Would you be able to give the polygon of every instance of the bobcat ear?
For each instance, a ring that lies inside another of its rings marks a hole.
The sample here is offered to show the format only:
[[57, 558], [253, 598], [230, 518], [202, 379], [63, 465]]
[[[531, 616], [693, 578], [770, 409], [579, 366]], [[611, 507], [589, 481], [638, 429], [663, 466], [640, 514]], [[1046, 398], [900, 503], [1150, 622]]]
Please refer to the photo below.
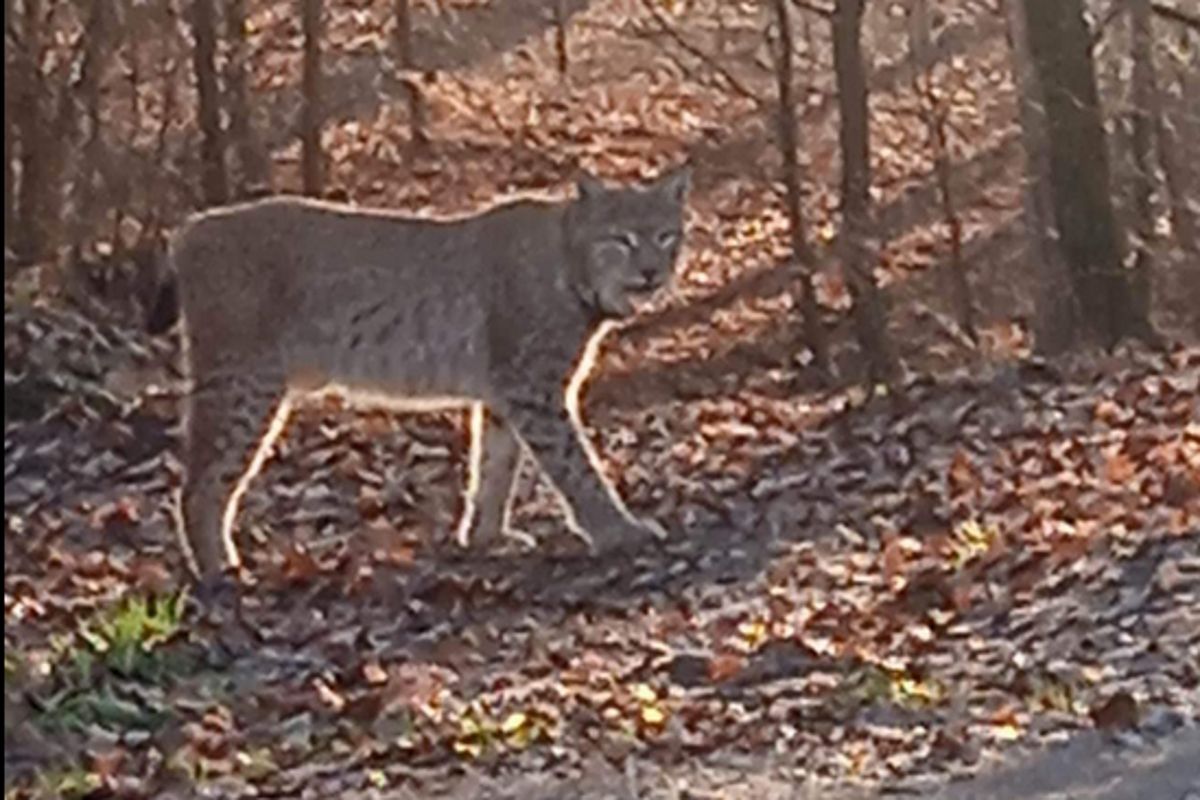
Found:
[[677, 202], [682, 202], [690, 186], [692, 169], [690, 164], [686, 164], [661, 178], [658, 183], [659, 191]]
[[581, 171], [578, 175], [576, 181], [578, 195], [581, 200], [588, 200], [599, 196], [604, 193], [605, 189], [604, 185], [595, 177], [585, 172]]

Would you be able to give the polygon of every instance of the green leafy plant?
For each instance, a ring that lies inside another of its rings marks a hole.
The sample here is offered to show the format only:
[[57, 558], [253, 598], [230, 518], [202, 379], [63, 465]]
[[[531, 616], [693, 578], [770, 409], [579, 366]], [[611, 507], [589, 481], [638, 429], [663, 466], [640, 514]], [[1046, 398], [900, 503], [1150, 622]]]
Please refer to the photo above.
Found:
[[[186, 595], [183, 592], [158, 598], [131, 597], [112, 609], [81, 625], [79, 635], [93, 657], [110, 670], [127, 677], [152, 677], [160, 671], [162, 662], [158, 648], [177, 634], [180, 628]], [[90, 667], [91, 663], [84, 659], [81, 665]]]
[[163, 647], [180, 633], [186, 594], [179, 593], [162, 597], [129, 597], [81, 622], [74, 634], [61, 637], [52, 643], [56, 656], [50, 684], [52, 691], [33, 698], [42, 727], [52, 730], [81, 730], [91, 725], [113, 730], [154, 729], [171, 715], [158, 696], [157, 686], [183, 667], [177, 655]]

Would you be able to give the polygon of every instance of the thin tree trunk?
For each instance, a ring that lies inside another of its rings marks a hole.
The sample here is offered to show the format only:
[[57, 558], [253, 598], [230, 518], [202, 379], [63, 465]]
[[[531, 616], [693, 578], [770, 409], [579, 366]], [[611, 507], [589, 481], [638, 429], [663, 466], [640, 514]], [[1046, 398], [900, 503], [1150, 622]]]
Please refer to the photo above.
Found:
[[1020, 129], [1025, 160], [1023, 188], [1023, 211], [1028, 250], [1037, 260], [1038, 285], [1033, 326], [1035, 348], [1042, 356], [1053, 356], [1067, 351], [1076, 346], [1080, 322], [1080, 310], [1054, 232], [1056, 227], [1050, 182], [1045, 112], [1041, 89], [1028, 47], [1024, 10], [1021, 0], [1004, 0], [1008, 40], [1018, 92]]
[[1147, 318], [1134, 300], [1130, 278], [1123, 264], [1121, 234], [1112, 203], [1110, 169], [1088, 29], [1083, 13], [1082, 0], [1023, 0], [1027, 23], [1026, 34], [1043, 93], [1046, 110], [1053, 197], [1063, 253], [1090, 332], [1103, 345], [1110, 348], [1125, 337], [1155, 338]]
[[303, 107], [301, 129], [302, 155], [302, 178], [303, 192], [310, 196], [322, 195], [324, 179], [324, 159], [321, 145], [322, 111], [321, 78], [321, 40], [323, 29], [322, 0], [300, 0], [303, 36]]
[[226, 80], [231, 143], [236, 165], [234, 184], [234, 195], [241, 198], [266, 192], [270, 186], [269, 166], [254, 132], [247, 92], [247, 53], [245, 0], [226, 0], [226, 22], [229, 57], [225, 76]]
[[[141, 67], [139, 55], [139, 47], [132, 46], [127, 49], [125, 56], [126, 60], [126, 81], [128, 86], [131, 114], [134, 121], [135, 129], [140, 129], [142, 118], [142, 111], [140, 95], [141, 81]], [[142, 13], [140, 9], [130, 13]]]
[[[98, 1], [92, 7], [84, 40], [84, 54], [78, 79], [79, 89], [84, 111], [84, 117], [80, 139], [78, 167], [75, 171], [74, 195], [68, 228], [69, 244], [76, 252], [82, 247], [94, 204], [100, 167], [100, 134], [102, 119], [100, 89], [106, 55], [112, 48], [109, 39], [109, 5]], [[119, 243], [114, 241], [114, 247], [119, 247]]]
[[557, 60], [558, 73], [561, 79], [565, 80], [569, 70], [569, 57], [567, 33], [567, 27], [568, 17], [566, 5], [566, 0], [555, 0], [553, 9], [555, 29], [555, 44]]
[[395, 42], [396, 46], [396, 61], [404, 87], [409, 115], [410, 133], [413, 144], [424, 147], [428, 142], [425, 108], [419, 84], [419, 68], [413, 46], [411, 9], [410, 0], [394, 0], [394, 14], [396, 22]]
[[43, 106], [44, 86], [40, 65], [42, 46], [42, 3], [38, 0], [24, 0], [20, 41], [17, 53], [19, 82], [15, 100], [16, 125], [19, 136], [20, 183], [17, 189], [15, 247], [18, 260], [25, 264], [33, 263], [41, 257], [46, 247], [47, 191], [45, 176], [50, 135]]
[[976, 315], [970, 288], [967, 264], [963, 258], [963, 241], [962, 224], [954, 202], [947, 127], [945, 118], [946, 110], [937, 96], [933, 83], [933, 70], [936, 65], [926, 0], [914, 0], [910, 32], [910, 54], [913, 65], [913, 87], [927, 131], [933, 157], [935, 178], [950, 250], [949, 293], [953, 299], [959, 326], [972, 343], [978, 343]]
[[[5, 46], [4, 51], [4, 233], [5, 261], [6, 271], [9, 263], [8, 255], [13, 241], [16, 223], [15, 188], [15, 173], [13, 169], [14, 145], [17, 134], [16, 115], [13, 101], [15, 84], [12, 79], [18, 68], [15, 56], [15, 47]], [[12, 27], [12, 0], [4, 0], [4, 27], [6, 38]]]
[[1151, 306], [1152, 274], [1154, 267], [1153, 243], [1156, 236], [1153, 200], [1155, 176], [1153, 145], [1154, 135], [1154, 122], [1151, 115], [1155, 90], [1155, 74], [1153, 62], [1152, 13], [1150, 0], [1131, 0], [1131, 38], [1133, 67], [1132, 82], [1132, 115], [1131, 149], [1133, 161], [1132, 190], [1133, 199], [1135, 264], [1132, 278], [1133, 300], [1137, 305], [1137, 313], [1148, 319]]
[[1157, 86], [1154, 93], [1151, 115], [1155, 120], [1155, 129], [1160, 163], [1164, 174], [1164, 185], [1167, 191], [1173, 231], [1178, 242], [1185, 251], [1195, 257], [1200, 255], [1200, 234], [1196, 214], [1189, 204], [1187, 188], [1190, 184], [1191, 166], [1185, 166], [1188, 160], [1180, 158], [1181, 138], [1177, 127], [1166, 116]]
[[205, 205], [219, 205], [229, 200], [220, 114], [221, 105], [220, 90], [215, 62], [216, 46], [216, 26], [212, 0], [191, 0], [192, 16], [191, 21], [194, 40], [193, 63], [198, 95], [198, 116], [202, 135], [201, 154], [201, 186]]
[[837, 82], [840, 119], [839, 138], [842, 160], [842, 206], [844, 223], [842, 248], [848, 281], [854, 298], [853, 316], [857, 339], [867, 362], [871, 383], [893, 384], [899, 373], [897, 359], [887, 332], [888, 308], [872, 274], [878, 246], [873, 241], [876, 234], [870, 196], [871, 176], [869, 154], [869, 118], [867, 77], [861, 47], [861, 30], [864, 0], [839, 0], [833, 14], [834, 63]]
[[788, 0], [772, 0], [779, 33], [776, 62], [778, 101], [776, 124], [778, 140], [782, 155], [792, 248], [802, 292], [800, 304], [805, 342], [813, 351], [815, 367], [825, 381], [832, 377], [832, 366], [829, 355], [828, 338], [821, 317], [821, 311], [816, 299], [814, 275], [816, 268], [816, 260], [806, 234], [803, 210], [803, 196], [797, 156], [798, 123], [795, 110], [792, 30]]
[[1193, 256], [1200, 256], [1200, 234], [1197, 230], [1198, 224], [1195, 213], [1188, 203], [1188, 187], [1191, 183], [1192, 169], [1186, 158], [1180, 158], [1184, 140], [1179, 127], [1179, 121], [1168, 118], [1153, 60], [1153, 39], [1151, 39], [1151, 84], [1148, 98], [1150, 118], [1154, 121], [1159, 160], [1163, 173], [1163, 183], [1166, 190], [1173, 231], [1176, 239], [1185, 252]]

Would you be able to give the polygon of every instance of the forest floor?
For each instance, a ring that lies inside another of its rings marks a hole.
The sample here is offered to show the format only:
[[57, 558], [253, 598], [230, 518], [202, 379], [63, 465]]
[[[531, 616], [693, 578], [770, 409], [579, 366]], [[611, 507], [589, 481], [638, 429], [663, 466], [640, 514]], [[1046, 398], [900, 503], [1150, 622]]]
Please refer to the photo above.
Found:
[[[762, 67], [761, 19], [739, 17], [749, 4], [720, 4], [727, 28], [689, 28], [706, 5], [667, 18], [689, 37], [684, 48], [637, 2], [573, 2], [571, 80], [553, 76], [550, 37], [535, 13], [488, 17], [493, 3], [460, 2], [454, 15], [417, 15], [427, 62], [449, 70], [428, 87], [433, 143], [415, 153], [381, 54], [391, 2], [338, 3], [329, 24], [331, 186], [360, 203], [459, 213], [506, 191], [561, 188], [578, 162], [614, 179], [650, 174], [688, 154], [698, 166], [679, 291], [606, 341], [583, 411], [609, 474], [635, 510], [663, 521], [673, 538], [599, 560], [583, 557], [543, 484], [525, 475], [515, 522], [540, 542], [465, 553], [449, 542], [463, 477], [462, 415], [392, 416], [323, 402], [300, 408], [244, 500], [238, 531], [250, 581], [241, 626], [210, 627], [191, 608], [171, 510], [179, 480], [177, 339], [74, 313], [24, 284], [5, 284], [5, 768], [7, 796], [681, 799], [912, 796], [1180, 798], [1195, 787], [1200, 699], [1200, 348], [1187, 336], [1186, 269], [1164, 253], [1158, 322], [1176, 344], [1156, 353], [1135, 347], [1043, 365], [1028, 358], [1031, 266], [1022, 255], [1015, 113], [1001, 23], [972, 4], [938, 38], [954, 93], [953, 178], [981, 329], [979, 349], [965, 346], [943, 292], [947, 244], [900, 44], [905, 30], [881, 9], [869, 20], [881, 280], [892, 302], [892, 333], [912, 376], [892, 394], [864, 387], [836, 265], [837, 151], [828, 43], [815, 33], [802, 59], [808, 216], [824, 269], [817, 282], [842, 380], [820, 388], [793, 309], [794, 280], [768, 125], [771, 73]], [[249, 2], [261, 129], [272, 131], [278, 188], [289, 188], [299, 52], [283, 1]], [[724, 73], [694, 52], [718, 52]]]
[[103, 780], [132, 796], [311, 797], [528, 797], [541, 784], [547, 797], [780, 797], [842, 785], [926, 792], [935, 783], [986, 771], [996, 757], [1091, 735], [1096, 769], [1166, 747], [1200, 716], [1200, 349], [1083, 359], [1058, 371], [1025, 363], [947, 378], [912, 380], [902, 395], [871, 398], [852, 390], [779, 399], [766, 392], [665, 401], [644, 409], [586, 406], [607, 465], [635, 509], [663, 520], [676, 537], [598, 561], [579, 555], [544, 488], [527, 481], [516, 523], [544, 541], [534, 552], [513, 541], [490, 553], [463, 553], [447, 542], [461, 481], [462, 431], [454, 416], [359, 415], [331, 406], [302, 409], [246, 498], [240, 531], [252, 581], [242, 627], [206, 627], [179, 598], [185, 575], [170, 519], [171, 489], [178, 484], [175, 399], [160, 387], [120, 393], [129, 361], [169, 363], [173, 346], [38, 304], [6, 308], [5, 550], [6, 774], [58, 787]]

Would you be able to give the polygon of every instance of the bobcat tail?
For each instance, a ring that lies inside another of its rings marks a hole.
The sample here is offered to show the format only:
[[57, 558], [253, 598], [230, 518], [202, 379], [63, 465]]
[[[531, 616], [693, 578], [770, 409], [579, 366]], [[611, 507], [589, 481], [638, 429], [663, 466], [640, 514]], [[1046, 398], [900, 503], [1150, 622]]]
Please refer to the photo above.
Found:
[[144, 322], [147, 332], [153, 335], [160, 335], [169, 331], [178, 321], [180, 317], [178, 293], [178, 282], [174, 269], [169, 263], [169, 259], [165, 252], [159, 252], [158, 259], [157, 279], [144, 305]]

